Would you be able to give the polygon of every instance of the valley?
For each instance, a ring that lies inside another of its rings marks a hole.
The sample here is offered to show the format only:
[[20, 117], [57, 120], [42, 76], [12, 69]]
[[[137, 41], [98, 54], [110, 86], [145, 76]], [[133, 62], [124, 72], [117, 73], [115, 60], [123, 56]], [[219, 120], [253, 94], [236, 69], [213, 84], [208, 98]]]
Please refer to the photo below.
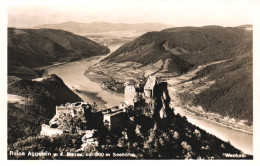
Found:
[[[231, 42], [225, 39], [208, 36], [213, 29], [204, 27], [209, 33], [204, 34], [198, 30], [189, 31], [185, 28], [185, 33], [178, 33], [181, 29], [170, 29], [159, 32], [148, 33], [136, 38], [132, 36], [118, 39], [114, 36], [92, 35], [88, 34], [89, 38], [100, 44], [109, 46], [111, 54], [88, 57], [81, 55], [80, 61], [76, 59], [72, 62], [56, 62], [53, 64], [40, 65], [39, 69], [43, 71], [42, 77], [54, 74], [64, 81], [64, 85], [68, 87], [71, 91], [65, 93], [69, 94], [73, 91], [76, 95], [69, 101], [81, 100], [97, 104], [98, 109], [105, 109], [118, 105], [124, 100], [124, 96], [120, 93], [116, 93], [114, 89], [110, 90], [103, 88], [102, 83], [107, 82], [112, 84], [108, 85], [118, 84], [122, 89], [124, 83], [128, 81], [133, 82], [144, 80], [150, 75], [154, 75], [161, 81], [166, 81], [168, 85], [169, 94], [171, 98], [171, 106], [176, 114], [187, 117], [188, 122], [193, 124], [223, 140], [228, 141], [234, 146], [245, 153], [249, 154], [253, 154], [253, 127], [252, 120], [250, 116], [250, 107], [240, 116], [233, 116], [237, 113], [230, 109], [228, 111], [216, 112], [212, 106], [218, 107], [219, 103], [207, 105], [208, 103], [201, 104], [198, 99], [204, 100], [202, 93], [211, 93], [211, 88], [218, 92], [218, 88], [213, 89], [221, 81], [228, 85], [226, 78], [238, 79], [237, 72], [242, 73], [242, 76], [247, 75], [246, 79], [240, 84], [235, 85], [240, 87], [245, 84], [250, 84], [251, 61], [250, 60], [251, 55], [250, 51], [250, 35], [236, 29], [237, 33], [247, 36], [244, 45], [240, 43], [231, 46], [233, 40], [237, 40], [235, 35]], [[9, 103], [12, 109], [20, 109], [15, 105], [22, 105], [28, 102], [23, 96], [15, 95], [16, 91], [11, 89], [11, 94], [9, 99]], [[24, 81], [22, 81], [15, 77], [10, 77], [11, 87]], [[29, 83], [33, 85], [41, 82], [45, 83], [42, 78], [38, 78]], [[203, 42], [193, 44], [194, 41], [190, 41], [192, 37], [199, 38], [198, 40]], [[231, 47], [224, 52], [218, 49], [223, 47]], [[229, 106], [233, 107], [235, 100], [230, 100]], [[167, 36], [172, 33], [173, 30], [173, 39]], [[222, 94], [229, 95], [229, 89]], [[54, 99], [61, 103], [61, 102], [54, 94]], [[248, 100], [250, 106], [250, 96], [245, 96]], [[241, 66], [242, 61], [247, 63]], [[45, 101], [39, 98], [40, 103]], [[61, 81], [54, 76], [55, 80]], [[214, 34], [217, 30], [213, 28]], [[235, 99], [240, 98], [239, 94]], [[213, 54], [211, 58], [209, 52]], [[95, 55], [99, 55], [96, 51]], [[215, 55], [222, 54], [217, 57]], [[220, 73], [224, 73], [222, 77]], [[241, 111], [242, 109], [234, 111]]]

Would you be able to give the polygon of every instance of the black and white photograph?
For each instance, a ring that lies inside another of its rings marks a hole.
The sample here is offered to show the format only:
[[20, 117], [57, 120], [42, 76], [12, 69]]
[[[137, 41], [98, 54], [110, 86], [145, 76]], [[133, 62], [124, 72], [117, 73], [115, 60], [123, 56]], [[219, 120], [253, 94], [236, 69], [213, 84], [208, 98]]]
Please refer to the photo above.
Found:
[[74, 0], [54, 1], [6, 0], [6, 37], [0, 38], [6, 42], [6, 54], [1, 52], [1, 58], [6, 57], [6, 74], [6, 83], [0, 86], [6, 86], [6, 98], [1, 98], [1, 102], [7, 105], [2, 117], [6, 122], [3, 134], [6, 138], [5, 150], [6, 160], [191, 160], [254, 160], [256, 153], [254, 147], [258, 144], [254, 140], [256, 126], [255, 113], [257, 107], [253, 107], [253, 95], [260, 93], [254, 91], [253, 66], [255, 61], [254, 24], [254, 12], [259, 1], [227, 0], [111, 0]]

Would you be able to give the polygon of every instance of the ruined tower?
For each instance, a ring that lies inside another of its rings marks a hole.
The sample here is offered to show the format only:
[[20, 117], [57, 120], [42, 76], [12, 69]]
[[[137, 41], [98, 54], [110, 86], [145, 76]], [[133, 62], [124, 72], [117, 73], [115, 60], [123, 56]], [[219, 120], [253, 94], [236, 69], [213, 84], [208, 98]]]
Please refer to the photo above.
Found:
[[125, 86], [124, 96], [125, 100], [125, 103], [128, 105], [134, 105], [134, 104], [138, 97], [138, 93], [134, 85], [131, 85], [129, 84]]
[[154, 76], [149, 76], [147, 81], [144, 87], [144, 94], [145, 98], [150, 99], [152, 99], [154, 96], [155, 87], [157, 84], [158, 83], [156, 77]]

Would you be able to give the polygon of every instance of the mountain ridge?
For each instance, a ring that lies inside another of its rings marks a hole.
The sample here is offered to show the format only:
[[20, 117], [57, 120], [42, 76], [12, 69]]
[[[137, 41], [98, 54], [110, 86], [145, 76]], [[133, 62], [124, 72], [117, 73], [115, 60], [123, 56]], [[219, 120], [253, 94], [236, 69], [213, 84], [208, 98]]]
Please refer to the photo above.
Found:
[[[206, 58], [213, 58], [213, 56], [209, 57], [210, 56], [206, 57], [211, 50], [211, 53], [217, 53], [221, 51], [220, 49], [229, 49], [232, 47], [237, 46], [239, 41], [243, 41], [244, 43], [248, 43], [252, 45], [252, 32], [246, 31], [240, 28], [236, 28], [216, 26], [205, 26], [203, 27], [183, 27], [171, 28], [163, 30], [159, 32], [148, 32], [141, 36], [130, 42], [125, 44], [111, 54], [106, 60], [111, 59], [121, 54], [121, 53], [130, 52], [139, 47], [143, 46], [147, 46], [150, 44], [158, 50], [162, 42], [167, 43], [169, 49], [179, 48], [189, 51], [184, 53], [181, 57], [185, 60], [196, 65], [200, 65], [211, 60]], [[217, 58], [212, 60], [220, 60], [226, 58], [224, 53], [223, 55], [219, 54]], [[206, 61], [202, 61], [200, 57], [196, 59], [196, 54], [200, 54], [200, 56], [205, 56]]]
[[[37, 73], [31, 69], [44, 66], [59, 62], [67, 62], [83, 58], [104, 54], [109, 52], [108, 48], [88, 39], [84, 37], [73, 34], [73, 33], [60, 30], [44, 29], [22, 29], [8, 28], [8, 75], [14, 75], [19, 77], [28, 78], [33, 78], [37, 76]], [[28, 74], [27, 70], [28, 71], [35, 74]]]
[[69, 31], [76, 33], [88, 33], [99, 32], [118, 31], [124, 31], [135, 30], [136, 32], [140, 32], [156, 30], [161, 30], [166, 28], [173, 27], [172, 25], [160, 23], [138, 23], [134, 24], [120, 23], [99, 22], [84, 23], [72, 22], [62, 22], [64, 23], [52, 24], [44, 24], [33, 27], [38, 29], [40, 28], [44, 28], [61, 29]]

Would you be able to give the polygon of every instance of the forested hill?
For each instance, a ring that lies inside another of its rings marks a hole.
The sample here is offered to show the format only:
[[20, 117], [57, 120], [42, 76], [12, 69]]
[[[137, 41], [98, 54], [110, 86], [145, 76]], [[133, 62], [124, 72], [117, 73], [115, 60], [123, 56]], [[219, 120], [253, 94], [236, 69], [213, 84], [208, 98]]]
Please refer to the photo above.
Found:
[[8, 75], [12, 75], [17, 76], [23, 78], [31, 78], [37, 75], [31, 68], [39, 67], [50, 64], [56, 62], [65, 62], [87, 57], [104, 54], [109, 52], [108, 48], [88, 39], [63, 30], [43, 29], [22, 29], [8, 28]]
[[[122, 46], [104, 60], [110, 62], [126, 62], [130, 61], [142, 63], [143, 64], [154, 63], [160, 60], [172, 59], [171, 63], [168, 67], [172, 73], [176, 68], [176, 64], [178, 64], [179, 73], [185, 73], [194, 69], [202, 65], [210, 65], [202, 69], [197, 76], [187, 81], [192, 81], [193, 85], [181, 93], [181, 97], [184, 103], [191, 103], [194, 105], [200, 105], [204, 110], [221, 114], [223, 116], [233, 117], [239, 119], [244, 119], [252, 122], [253, 118], [252, 75], [252, 49], [253, 45], [252, 26], [246, 24], [245, 26], [233, 27], [210, 26], [198, 27], [181, 27], [166, 29], [159, 32], [149, 32]], [[204, 90], [196, 94], [192, 94], [188, 92], [195, 88]], [[215, 83], [206, 90], [205, 85], [212, 80]], [[214, 62], [223, 61], [223, 62], [214, 64]], [[195, 84], [196, 79], [199, 83]]]
[[21, 139], [26, 138], [30, 136], [34, 136], [40, 133], [41, 125], [48, 122], [55, 114], [55, 107], [58, 105], [65, 104], [68, 102], [75, 102], [82, 101], [82, 99], [67, 87], [64, 83], [57, 75], [51, 75], [45, 78], [39, 78], [35, 80], [19, 80], [13, 83], [8, 85], [8, 94], [16, 95], [21, 97], [25, 99], [24, 105], [18, 102], [12, 103], [8, 103], [8, 143], [10, 144], [16, 142], [19, 138]]
[[[182, 27], [166, 29], [162, 31], [158, 32], [149, 32], [126, 44], [122, 46], [105, 59], [111, 62], [137, 61], [143, 63], [148, 59], [152, 61], [160, 58], [158, 57], [166, 51], [172, 54], [172, 56], [177, 56], [182, 59], [188, 62], [197, 66], [199, 65], [218, 60], [235, 57], [239, 55], [247, 52], [251, 50], [252, 46], [252, 31], [247, 31], [242, 28], [237, 27], [231, 28], [232, 27], [209, 26], [203, 27]], [[154, 54], [150, 52], [157, 52]]]
[[166, 29], [161, 32], [166, 33], [170, 33], [171, 35], [170, 45], [174, 45], [172, 47], [177, 46], [189, 51], [189, 53], [181, 56], [186, 60], [196, 65], [200, 65], [219, 60], [227, 59], [237, 57], [246, 53], [250, 52], [252, 49], [252, 31], [239, 27], [232, 27], [210, 26], [206, 26], [202, 27], [186, 27]]

